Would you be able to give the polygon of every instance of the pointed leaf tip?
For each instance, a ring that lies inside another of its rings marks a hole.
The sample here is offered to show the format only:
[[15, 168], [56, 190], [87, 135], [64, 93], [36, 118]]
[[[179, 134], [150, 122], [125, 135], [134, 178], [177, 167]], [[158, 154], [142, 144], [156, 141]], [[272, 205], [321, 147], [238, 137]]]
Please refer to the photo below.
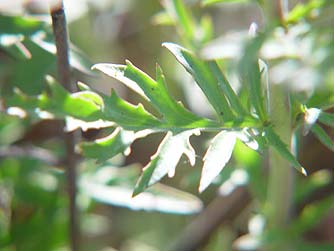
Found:
[[237, 136], [235, 132], [231, 131], [222, 131], [214, 137], [203, 159], [204, 163], [201, 176], [200, 185], [198, 190], [201, 193], [206, 189], [219, 174], [223, 169], [231, 158], [232, 154], [235, 144]]
[[189, 139], [192, 135], [198, 135], [198, 129], [194, 129], [181, 132], [173, 135], [170, 131], [168, 132], [163, 140], [160, 144], [156, 153], [152, 156], [149, 164], [145, 168], [144, 166], [143, 172], [137, 183], [133, 193], [133, 197], [142, 192], [148, 187], [156, 183], [160, 180], [167, 175], [170, 177], [174, 176], [176, 167], [182, 155], [185, 154], [188, 158], [191, 164], [194, 164], [195, 160], [195, 151], [190, 144]]

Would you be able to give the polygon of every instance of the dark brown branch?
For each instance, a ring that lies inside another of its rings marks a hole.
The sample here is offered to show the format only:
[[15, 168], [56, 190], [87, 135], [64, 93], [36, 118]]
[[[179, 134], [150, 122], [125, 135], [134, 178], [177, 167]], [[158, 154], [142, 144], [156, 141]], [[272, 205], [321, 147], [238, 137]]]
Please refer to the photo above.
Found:
[[[69, 59], [69, 48], [67, 27], [64, 9], [62, 1], [60, 1], [58, 5], [52, 6], [51, 11], [52, 23], [57, 51], [57, 58], [58, 74], [59, 80], [68, 91], [73, 91], [74, 87], [71, 83], [71, 73]], [[64, 134], [64, 140], [66, 148], [66, 168], [67, 182], [69, 201], [70, 232], [70, 238], [71, 250], [75, 251], [79, 250], [79, 238], [78, 217], [76, 205], [76, 168], [75, 145], [75, 132]]]
[[231, 194], [226, 197], [218, 197], [211, 202], [207, 208], [196, 218], [186, 228], [183, 233], [174, 244], [170, 249], [172, 251], [176, 250], [189, 251], [194, 251], [198, 249], [206, 243], [213, 232], [222, 224], [233, 221], [251, 201], [251, 197], [249, 193], [245, 187], [237, 187]]

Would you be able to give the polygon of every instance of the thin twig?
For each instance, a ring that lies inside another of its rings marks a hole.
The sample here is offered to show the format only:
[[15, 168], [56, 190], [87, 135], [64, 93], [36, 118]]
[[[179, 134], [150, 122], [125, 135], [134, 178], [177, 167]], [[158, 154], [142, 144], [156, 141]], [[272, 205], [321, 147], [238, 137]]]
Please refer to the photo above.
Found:
[[[51, 11], [52, 23], [57, 51], [57, 56], [58, 74], [59, 80], [68, 91], [73, 91], [74, 87], [71, 83], [71, 75], [69, 59], [69, 48], [67, 28], [66, 20], [63, 3], [61, 0], [56, 6], [52, 6]], [[66, 146], [66, 169], [68, 193], [69, 198], [70, 236], [71, 251], [75, 251], [79, 250], [79, 238], [78, 217], [76, 205], [76, 167], [77, 163], [75, 155], [75, 135], [74, 131], [69, 133], [64, 133], [64, 142]]]

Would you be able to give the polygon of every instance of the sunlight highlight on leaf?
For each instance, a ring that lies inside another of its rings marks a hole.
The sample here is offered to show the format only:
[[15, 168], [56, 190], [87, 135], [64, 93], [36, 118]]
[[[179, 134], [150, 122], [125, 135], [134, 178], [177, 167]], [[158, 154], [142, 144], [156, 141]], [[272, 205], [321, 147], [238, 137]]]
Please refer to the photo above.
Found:
[[126, 86], [134, 91], [143, 97], [148, 100], [147, 96], [145, 94], [141, 88], [139, 87], [137, 83], [128, 78], [124, 76], [124, 72], [126, 68], [126, 66], [125, 65], [115, 64], [99, 63], [92, 66], [92, 70], [96, 69], [102, 72], [107, 75], [116, 79], [125, 84]]
[[169, 178], [174, 176], [176, 167], [182, 155], [185, 154], [188, 158], [191, 165], [194, 166], [196, 157], [195, 151], [192, 147], [189, 141], [190, 136], [195, 135], [199, 135], [201, 132], [197, 129], [192, 130], [188, 130], [174, 135], [170, 132], [168, 132], [162, 142], [161, 142], [157, 151], [151, 158], [150, 162], [143, 170], [143, 172], [137, 183], [133, 194], [134, 196], [140, 193], [149, 186], [153, 185], [168, 174]]
[[230, 160], [234, 147], [236, 140], [237, 134], [233, 131], [222, 131], [213, 138], [209, 147], [203, 159], [204, 165], [202, 171], [199, 189], [200, 193], [204, 191], [212, 182], [219, 174], [223, 169], [228, 161]]

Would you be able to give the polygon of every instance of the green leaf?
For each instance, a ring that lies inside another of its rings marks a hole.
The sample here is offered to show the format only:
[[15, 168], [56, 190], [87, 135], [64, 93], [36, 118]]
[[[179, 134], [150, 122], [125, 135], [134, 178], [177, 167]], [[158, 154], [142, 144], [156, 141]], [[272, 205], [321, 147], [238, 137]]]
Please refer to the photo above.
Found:
[[34, 17], [13, 16], [5, 15], [1, 15], [0, 13], [0, 29], [1, 33], [14, 34], [31, 35], [37, 31], [45, 29], [47, 26], [47, 22], [41, 20]]
[[105, 105], [103, 109], [103, 118], [107, 120], [113, 121], [124, 128], [128, 130], [132, 130], [136, 131], [145, 129], [150, 128], [157, 128], [161, 122], [151, 114], [145, 110], [143, 106], [139, 104], [135, 106], [125, 101], [118, 96], [114, 90], [110, 96], [102, 95]]
[[261, 121], [267, 121], [267, 115], [265, 111], [265, 106], [262, 89], [261, 78], [261, 74], [259, 66], [258, 58], [257, 54], [263, 43], [266, 37], [266, 34], [261, 34], [256, 37], [247, 43], [244, 49], [244, 54], [240, 61], [240, 69], [243, 83], [248, 86], [250, 102], [256, 111], [256, 115], [260, 118]]
[[327, 197], [327, 198], [316, 202], [306, 206], [303, 210], [300, 215], [296, 220], [291, 223], [290, 230], [293, 234], [300, 235], [313, 228], [315, 224], [321, 220], [327, 214], [331, 211], [333, 210], [333, 200], [331, 197]]
[[332, 139], [330, 137], [325, 131], [322, 127], [317, 124], [314, 124], [311, 128], [311, 130], [316, 137], [317, 138], [318, 138], [320, 142], [326, 146], [329, 150], [334, 151], [334, 143]]
[[174, 176], [176, 166], [180, 159], [183, 154], [187, 156], [191, 165], [195, 165], [195, 152], [191, 145], [190, 146], [189, 137], [193, 135], [199, 135], [200, 131], [197, 129], [192, 130], [184, 131], [174, 135], [170, 132], [168, 132], [163, 140], [160, 144], [158, 149], [154, 156], [151, 157], [151, 160], [145, 168], [144, 166], [143, 172], [137, 183], [133, 193], [133, 197], [137, 195], [143, 191], [148, 187], [154, 184], [160, 180], [166, 175], [170, 177]]
[[279, 153], [287, 160], [300, 172], [305, 175], [307, 175], [307, 173], [306, 171], [292, 154], [289, 150], [287, 146], [273, 130], [271, 126], [264, 128], [265, 136], [267, 139], [269, 144]]
[[24, 60], [29, 59], [31, 58], [31, 54], [27, 48], [23, 45], [22, 41], [24, 40], [24, 36], [20, 34], [0, 34], [0, 47], [6, 51], [9, 54], [14, 57], [18, 59]]
[[231, 131], [222, 131], [215, 136], [212, 140], [208, 149], [203, 159], [204, 163], [201, 176], [199, 190], [200, 193], [204, 191], [212, 182], [219, 174], [223, 169], [231, 157], [236, 141], [237, 136], [235, 132]]
[[147, 100], [149, 100], [147, 96], [146, 96], [144, 92], [136, 82], [129, 78], [125, 76], [125, 70], [127, 67], [126, 65], [114, 64], [99, 63], [92, 66], [93, 71], [94, 70], [98, 70], [111, 77], [118, 80], [124, 84], [129, 88]]
[[42, 93], [45, 88], [45, 76], [55, 70], [56, 57], [52, 54], [45, 50], [29, 39], [25, 39], [22, 43], [25, 48], [30, 52], [31, 56], [30, 60], [17, 61], [14, 66], [11, 73], [12, 75], [10, 83], [11, 85], [19, 88], [25, 93], [31, 95], [36, 95]]
[[298, 22], [301, 18], [305, 18], [313, 11], [320, 8], [326, 4], [326, 0], [311, 0], [304, 4], [299, 3], [289, 12], [287, 17], [286, 18], [286, 22], [289, 23], [293, 23]]
[[224, 75], [219, 68], [219, 67], [216, 61], [210, 61], [209, 64], [212, 71], [217, 80], [220, 87], [229, 101], [232, 107], [238, 115], [238, 116], [242, 117], [243, 115], [247, 114], [247, 112], [242, 106], [240, 101], [238, 97], [235, 93], [228, 81]]
[[100, 168], [92, 174], [89, 174], [80, 179], [79, 186], [81, 192], [99, 202], [115, 206], [126, 207], [132, 210], [137, 210], [156, 211], [164, 213], [181, 214], [183, 215], [197, 213], [202, 209], [203, 205], [201, 201], [197, 197], [190, 194], [171, 187], [160, 184], [157, 184], [134, 198], [132, 198], [132, 190], [134, 182], [134, 178], [137, 174], [139, 169], [138, 166], [131, 166], [119, 168], [107, 165], [104, 167]]
[[183, 0], [172, 0], [170, 1], [165, 1], [164, 4], [167, 11], [174, 21], [175, 25], [176, 23], [176, 28], [178, 28], [178, 32], [181, 34], [181, 38], [184, 38], [185, 43], [190, 46], [195, 46], [195, 34], [196, 30], [195, 21], [191, 13], [186, 7], [183, 2]]
[[[214, 122], [207, 119], [201, 118], [187, 110], [179, 103], [174, 100], [168, 92], [164, 76], [160, 67], [157, 64], [156, 71], [156, 81], [127, 61], [127, 65], [98, 64], [92, 68], [97, 69], [110, 76], [120, 81], [150, 101], [157, 110], [162, 115], [162, 119], [160, 127], [167, 128], [181, 128], [198, 127], [217, 126], [217, 123]], [[146, 115], [140, 118], [143, 114], [141, 111], [136, 117], [130, 118], [137, 112], [144, 109], [141, 106], [137, 108], [130, 108], [131, 105], [114, 96], [114, 100], [113, 104], [122, 109], [122, 114], [115, 115], [121, 112], [111, 108], [110, 112], [114, 112], [113, 116], [109, 113], [116, 122], [126, 126], [126, 124], [121, 122], [122, 117], [126, 116], [127, 121], [132, 119], [136, 125], [136, 119], [147, 121], [155, 126], [157, 125], [156, 121], [152, 121], [152, 115], [150, 119]], [[125, 105], [129, 111], [131, 110], [130, 114], [126, 115]], [[105, 112], [109, 112], [107, 108]], [[138, 110], [135, 113], [134, 109]]]
[[325, 112], [322, 111], [319, 115], [318, 120], [322, 123], [333, 128], [334, 128], [334, 114], [329, 113]]
[[38, 114], [43, 118], [42, 112], [45, 111], [51, 113], [54, 117], [62, 119], [67, 116], [71, 116], [74, 118], [88, 122], [95, 121], [103, 119], [103, 114], [101, 110], [103, 109], [104, 105], [103, 99], [97, 93], [90, 91], [83, 91], [71, 94], [66, 90], [57, 82], [52, 77], [48, 77], [47, 79], [50, 89], [50, 95], [43, 93], [37, 96], [29, 96], [16, 89], [13, 96], [7, 99], [7, 106], [17, 106], [33, 114]]
[[162, 11], [157, 13], [151, 18], [151, 22], [155, 25], [174, 25], [175, 23], [174, 21], [169, 14], [165, 11]]
[[250, 1], [251, 0], [202, 0], [201, 4], [204, 6], [208, 6], [219, 3], [246, 3]]
[[82, 153], [85, 157], [97, 159], [98, 162], [102, 162], [107, 160], [111, 158], [120, 153], [124, 153], [130, 146], [133, 142], [139, 135], [134, 133], [133, 131], [127, 131], [120, 129], [122, 128], [117, 128], [112, 134], [104, 138], [97, 140], [93, 142], [84, 142], [80, 144], [80, 148]]
[[63, 87], [52, 78], [48, 78], [48, 82], [51, 92], [51, 96], [40, 108], [51, 112], [59, 116], [69, 116], [86, 121], [95, 121], [101, 119], [102, 115], [101, 110], [104, 104], [102, 99], [97, 93], [89, 91], [84, 91], [71, 94], [66, 91]]
[[218, 86], [217, 81], [211, 72], [210, 68], [207, 62], [202, 61], [199, 59], [189, 51], [176, 44], [170, 43], [162, 43], [176, 58], [193, 77], [201, 89], [216, 112], [218, 116], [219, 120], [230, 120], [234, 118], [233, 114], [225, 97]]
[[[91, 70], [90, 69], [92, 64], [90, 60], [77, 48], [71, 44], [69, 52], [69, 61], [71, 66], [76, 69], [84, 73], [89, 75], [93, 75]], [[56, 55], [56, 47], [53, 40], [53, 36], [49, 39], [46, 35], [42, 36], [39, 34], [37, 34], [30, 37], [31, 41], [35, 43], [38, 46], [47, 52], [51, 54]]]

